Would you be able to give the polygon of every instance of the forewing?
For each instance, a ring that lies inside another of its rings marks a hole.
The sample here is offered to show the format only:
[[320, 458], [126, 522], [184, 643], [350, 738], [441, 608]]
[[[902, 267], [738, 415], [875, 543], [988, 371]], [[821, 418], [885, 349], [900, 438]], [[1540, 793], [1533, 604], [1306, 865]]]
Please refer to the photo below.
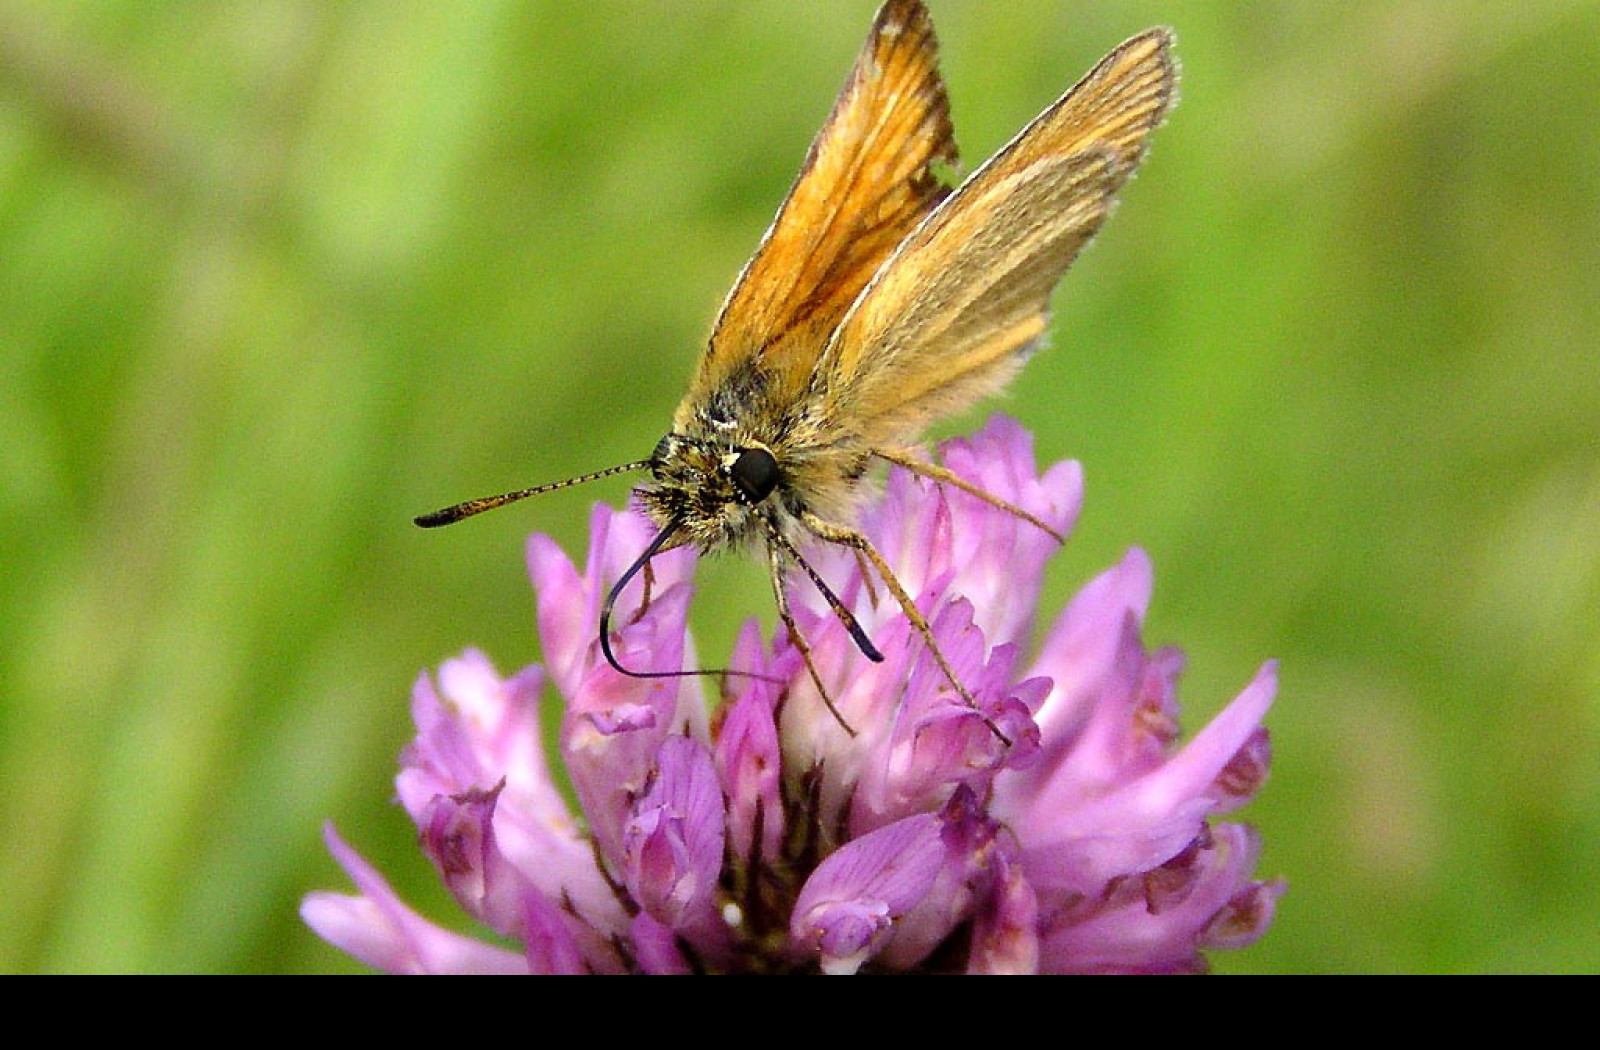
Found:
[[947, 97], [937, 66], [937, 46], [928, 14], [919, 2], [892, 0], [880, 10], [852, 72], [773, 223], [725, 301], [686, 405], [719, 388], [734, 373], [757, 360], [771, 396], [797, 396], [807, 385], [828, 336], [886, 258], [949, 191], [938, 180], [935, 165], [956, 160]]
[[866, 443], [886, 446], [912, 440], [931, 417], [962, 408], [1002, 385], [1022, 362], [1022, 351], [1046, 330], [1051, 290], [1108, 216], [1118, 192], [1143, 157], [1149, 133], [1159, 124], [1173, 101], [1176, 77], [1167, 30], [1155, 28], [1122, 44], [962, 185], [897, 249], [840, 324], [821, 363], [825, 416], [850, 420]]

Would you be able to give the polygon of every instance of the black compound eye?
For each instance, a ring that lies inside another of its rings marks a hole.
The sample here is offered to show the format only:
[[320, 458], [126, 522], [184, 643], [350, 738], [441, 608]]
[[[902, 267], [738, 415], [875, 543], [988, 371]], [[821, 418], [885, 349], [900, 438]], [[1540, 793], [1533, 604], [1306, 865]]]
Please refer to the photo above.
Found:
[[772, 493], [779, 480], [778, 463], [769, 451], [759, 448], [740, 450], [737, 457], [728, 469], [730, 478], [737, 491], [744, 501], [750, 504], [759, 503]]

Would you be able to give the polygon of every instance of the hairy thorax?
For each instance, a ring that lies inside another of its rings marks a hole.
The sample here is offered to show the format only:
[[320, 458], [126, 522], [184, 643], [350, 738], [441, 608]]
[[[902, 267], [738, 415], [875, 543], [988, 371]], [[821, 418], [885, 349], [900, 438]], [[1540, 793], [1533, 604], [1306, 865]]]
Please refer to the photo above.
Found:
[[801, 520], [808, 512], [826, 520], [842, 520], [852, 508], [871, 453], [847, 435], [826, 432], [802, 416], [779, 419], [732, 419], [717, 411], [680, 412], [680, 426], [660, 440], [650, 460], [651, 481], [636, 489], [641, 504], [659, 527], [679, 534], [668, 546], [693, 544], [705, 554], [743, 545], [774, 528], [795, 543], [808, 533]]

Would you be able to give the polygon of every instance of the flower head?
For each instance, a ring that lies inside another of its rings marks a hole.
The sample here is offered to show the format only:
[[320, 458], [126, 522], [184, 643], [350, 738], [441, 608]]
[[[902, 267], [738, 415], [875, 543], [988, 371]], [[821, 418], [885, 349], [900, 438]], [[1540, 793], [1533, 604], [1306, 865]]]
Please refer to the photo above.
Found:
[[[1267, 929], [1283, 884], [1253, 879], [1259, 841], [1250, 827], [1216, 819], [1249, 800], [1265, 778], [1270, 755], [1262, 719], [1276, 692], [1271, 662], [1203, 731], [1180, 743], [1176, 687], [1183, 660], [1174, 649], [1147, 650], [1140, 633], [1153, 582], [1149, 559], [1136, 549], [1088, 584], [1034, 643], [1035, 613], [1043, 566], [1057, 544], [1044, 530], [974, 496], [897, 468], [859, 522], [916, 603], [971, 702], [959, 695], [902, 610], [849, 552], [827, 547], [807, 554], [886, 656], [870, 664], [803, 576], [790, 581], [791, 607], [817, 678], [781, 626], [769, 647], [753, 623], [739, 637], [713, 713], [701, 677], [631, 678], [604, 661], [595, 631], [600, 601], [652, 535], [642, 515], [599, 508], [593, 516], [588, 564], [581, 572], [544, 536], [528, 543], [546, 664], [505, 677], [473, 650], [418, 679], [412, 699], [418, 734], [402, 755], [397, 789], [427, 855], [462, 908], [501, 939], [496, 945], [447, 930], [412, 912], [330, 826], [327, 841], [359, 894], [311, 893], [301, 913], [321, 936], [379, 969], [409, 972], [1166, 972], [1203, 970], [1206, 952], [1249, 945]], [[943, 445], [942, 462], [958, 475], [1065, 534], [1081, 506], [1081, 471], [1069, 462], [1038, 475], [1026, 433], [998, 416], [977, 436]], [[620, 596], [612, 649], [625, 667], [666, 671], [698, 667], [686, 628], [694, 554], [681, 550], [659, 556]], [[557, 742], [575, 807], [547, 768], [539, 703], [552, 690], [565, 705]]]

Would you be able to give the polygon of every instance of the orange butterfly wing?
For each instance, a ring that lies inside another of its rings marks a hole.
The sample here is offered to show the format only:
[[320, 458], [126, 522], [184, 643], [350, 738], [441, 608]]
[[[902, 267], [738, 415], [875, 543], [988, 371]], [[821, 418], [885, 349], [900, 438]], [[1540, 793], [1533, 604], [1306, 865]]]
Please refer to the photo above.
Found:
[[764, 394], [778, 404], [791, 403], [804, 393], [829, 335], [886, 258], [949, 192], [938, 180], [934, 167], [957, 160], [945, 89], [937, 68], [937, 46], [928, 12], [915, 0], [892, 0], [880, 10], [850, 76], [769, 230], [727, 297], [680, 414], [701, 403], [740, 369], [759, 367]]
[[1123, 43], [956, 190], [893, 254], [840, 324], [822, 361], [824, 418], [849, 420], [868, 447], [892, 448], [914, 439], [933, 417], [958, 410], [999, 388], [1023, 364], [1025, 350], [1047, 329], [1050, 293], [1078, 254], [1098, 230], [1142, 158], [1149, 133], [1160, 123], [1174, 100], [1176, 79], [1169, 31], [1154, 28]]

